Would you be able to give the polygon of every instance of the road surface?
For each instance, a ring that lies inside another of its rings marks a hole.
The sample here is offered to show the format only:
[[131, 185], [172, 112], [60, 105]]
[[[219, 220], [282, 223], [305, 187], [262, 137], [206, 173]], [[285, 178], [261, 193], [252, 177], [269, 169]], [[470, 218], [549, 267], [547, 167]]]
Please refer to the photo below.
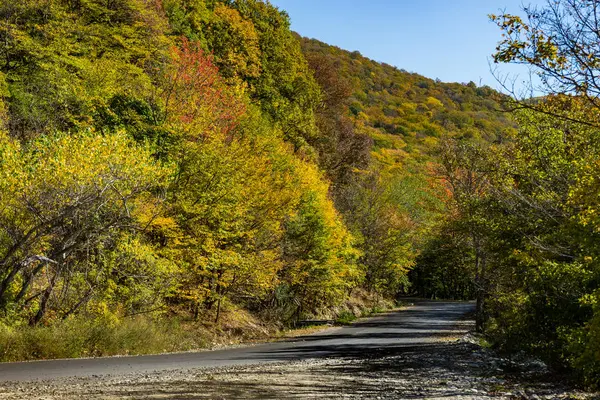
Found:
[[223, 350], [139, 356], [42, 361], [15, 363], [0, 363], [0, 382], [49, 380], [71, 377], [89, 377], [192, 369], [237, 366], [321, 358], [379, 357], [397, 354], [405, 349], [430, 344], [446, 337], [456, 336], [466, 331], [457, 324], [466, 313], [473, 311], [473, 303], [416, 301], [413, 305], [403, 310], [371, 318], [346, 327], [329, 329], [318, 334], [296, 338], [285, 341], [257, 345]]

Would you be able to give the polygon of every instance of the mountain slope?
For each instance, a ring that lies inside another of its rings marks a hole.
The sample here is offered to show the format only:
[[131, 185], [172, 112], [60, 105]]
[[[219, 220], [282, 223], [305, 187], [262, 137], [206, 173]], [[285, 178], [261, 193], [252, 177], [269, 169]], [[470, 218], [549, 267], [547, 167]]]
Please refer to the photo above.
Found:
[[502, 140], [507, 130], [514, 129], [515, 125], [507, 114], [500, 112], [499, 102], [503, 96], [488, 86], [478, 87], [472, 82], [466, 84], [458, 83], [445, 83], [368, 59], [356, 51], [352, 52], [332, 46], [314, 39], [300, 38], [305, 56], [318, 55], [327, 57], [338, 67], [341, 74], [352, 86], [352, 95], [348, 103], [348, 112], [358, 130], [369, 134], [375, 140], [375, 149], [397, 149], [417, 157], [431, 149], [441, 136], [448, 135], [455, 137], [478, 138], [493, 142]]

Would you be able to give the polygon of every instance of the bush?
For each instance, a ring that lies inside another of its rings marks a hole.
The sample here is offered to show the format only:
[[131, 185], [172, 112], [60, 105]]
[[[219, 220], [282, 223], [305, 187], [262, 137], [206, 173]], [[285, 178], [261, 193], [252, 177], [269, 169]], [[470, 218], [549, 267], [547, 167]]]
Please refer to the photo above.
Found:
[[357, 319], [357, 316], [353, 313], [349, 311], [342, 311], [338, 316], [335, 322], [338, 324], [347, 325], [351, 323]]
[[597, 309], [593, 318], [582, 327], [573, 331], [571, 334], [565, 335], [566, 342], [568, 343], [567, 348], [567, 360], [587, 386], [593, 389], [600, 389], [600, 308]]

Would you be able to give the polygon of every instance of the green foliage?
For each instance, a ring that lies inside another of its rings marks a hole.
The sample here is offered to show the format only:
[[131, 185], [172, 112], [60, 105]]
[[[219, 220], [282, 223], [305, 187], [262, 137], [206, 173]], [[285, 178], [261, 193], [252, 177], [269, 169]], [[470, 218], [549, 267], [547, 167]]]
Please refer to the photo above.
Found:
[[336, 324], [344, 325], [348, 325], [355, 321], [357, 318], [354, 314], [348, 311], [342, 311], [338, 316], [336, 320], [335, 319]]
[[290, 287], [291, 295], [300, 306], [298, 312], [314, 313], [327, 304], [335, 304], [340, 302], [360, 280], [361, 275], [354, 263], [358, 255], [352, 246], [353, 239], [343, 224], [327, 195], [327, 185], [322, 182], [317, 172], [309, 169], [302, 182], [305, 187], [296, 213], [286, 224], [286, 235], [283, 248], [284, 252], [283, 256], [288, 262], [282, 273], [284, 282]]
[[[573, 361], [590, 354], [586, 348], [596, 340], [580, 327], [587, 325], [592, 326], [592, 306], [584, 299], [589, 299], [597, 289], [599, 275], [595, 260], [597, 234], [586, 219], [586, 210], [592, 210], [592, 203], [587, 203], [589, 197], [576, 195], [587, 185], [586, 166], [599, 156], [595, 130], [567, 121], [561, 121], [551, 116], [521, 111], [519, 119], [521, 129], [507, 153], [511, 155], [509, 186], [500, 187], [498, 202], [504, 210], [499, 234], [505, 240], [496, 243], [495, 254], [498, 258], [490, 307], [490, 332], [497, 344], [510, 349], [527, 349], [558, 365], [578, 367], [587, 376], [589, 370], [594, 370], [594, 363], [587, 369]], [[549, 99], [544, 107], [564, 107], [564, 103]], [[583, 344], [582, 339], [587, 337], [588, 343]]]
[[252, 21], [258, 34], [258, 42], [261, 52], [261, 73], [258, 78], [250, 80], [251, 97], [260, 103], [264, 111], [280, 125], [286, 138], [293, 143], [296, 149], [301, 148], [308, 139], [315, 137], [318, 133], [315, 125], [314, 111], [318, 104], [320, 95], [319, 88], [311, 74], [298, 42], [296, 38], [289, 28], [289, 16], [269, 4], [259, 0], [236, 0], [231, 3], [234, 9], [238, 10], [242, 17]]
[[[509, 351], [525, 350], [541, 357], [556, 367], [574, 371], [590, 385], [597, 384], [597, 365], [595, 349], [595, 304], [600, 276], [596, 261], [598, 232], [595, 227], [595, 178], [589, 166], [595, 164], [599, 154], [596, 129], [576, 122], [580, 117], [590, 118], [584, 99], [557, 96], [543, 99], [536, 107], [546, 110], [544, 114], [523, 109], [515, 114], [519, 127], [518, 134], [505, 138], [502, 145], [488, 145], [462, 141], [446, 146], [441, 164], [452, 195], [450, 205], [454, 205], [440, 232], [440, 240], [451, 231], [463, 246], [451, 247], [456, 261], [465, 260], [464, 273], [473, 274], [478, 303], [478, 322], [495, 345]], [[415, 273], [421, 279], [438, 263], [446, 263], [443, 252], [438, 251], [431, 261], [429, 252], [424, 252]], [[569, 111], [573, 120], [558, 119], [554, 110]]]
[[133, 97], [140, 101], [149, 96], [150, 80], [148, 74], [155, 66], [166, 46], [163, 30], [164, 26], [152, 6], [140, 0], [124, 0], [107, 4], [97, 1], [67, 3], [47, 0], [42, 2], [5, 2], [0, 7], [0, 14], [5, 22], [0, 30], [3, 42], [7, 43], [3, 53], [4, 61], [1, 69], [8, 87], [8, 101], [9, 129], [14, 137], [27, 138], [54, 131], [66, 131], [80, 129], [91, 126], [101, 127], [93, 117], [99, 113], [114, 113], [110, 106], [114, 96]]
[[591, 305], [594, 309], [594, 315], [583, 326], [564, 335], [561, 339], [567, 343], [567, 360], [571, 366], [579, 371], [583, 379], [584, 383], [592, 387], [598, 387], [597, 377], [600, 372], [600, 343], [597, 339], [600, 335], [600, 313], [598, 310], [598, 293], [581, 300], [586, 305]]
[[442, 232], [438, 236], [429, 240], [415, 261], [415, 267], [410, 271], [409, 276], [412, 290], [422, 297], [428, 298], [455, 299], [468, 300], [475, 297], [473, 262], [473, 253], [466, 238], [457, 232]]

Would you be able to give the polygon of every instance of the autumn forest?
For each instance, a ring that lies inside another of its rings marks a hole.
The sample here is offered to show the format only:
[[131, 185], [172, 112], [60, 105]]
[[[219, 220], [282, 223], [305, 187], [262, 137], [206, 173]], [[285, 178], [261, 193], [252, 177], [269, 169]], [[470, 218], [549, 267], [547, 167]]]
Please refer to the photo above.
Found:
[[490, 15], [502, 40], [489, 51], [495, 62], [527, 64], [536, 73], [543, 93], [533, 98], [469, 83], [444, 83], [293, 33], [287, 13], [262, 0], [0, 0], [0, 361], [199, 349], [219, 337], [252, 338], [293, 326], [301, 319], [348, 318], [392, 306], [405, 294], [435, 299], [477, 300], [476, 327], [499, 351], [532, 353], [588, 386], [600, 385], [600, 107], [600, 12], [593, 1], [557, 0], [543, 7], [522, 9], [522, 15]]

